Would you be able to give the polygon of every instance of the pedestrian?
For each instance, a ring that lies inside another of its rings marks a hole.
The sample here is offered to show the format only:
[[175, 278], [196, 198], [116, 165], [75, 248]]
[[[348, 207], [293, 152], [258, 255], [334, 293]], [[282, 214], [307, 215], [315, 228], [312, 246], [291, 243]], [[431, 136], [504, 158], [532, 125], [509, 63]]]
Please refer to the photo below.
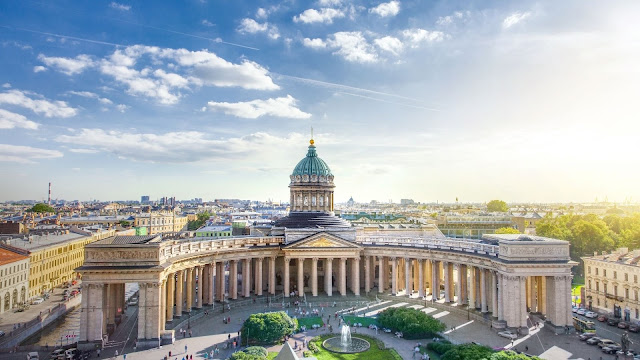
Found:
[[123, 359], [126, 360], [127, 354], [125, 354], [127, 353], [123, 354]]
[[186, 344], [185, 347], [185, 355], [187, 352], [188, 347]]
[[229, 332], [228, 336], [228, 340], [230, 340], [231, 335]]
[[190, 328], [189, 332], [189, 336], [192, 337], [192, 331]]
[[116, 359], [118, 356], [118, 352], [119, 351], [115, 350], [115, 355]]
[[528, 346], [525, 346], [525, 351], [527, 351], [528, 353], [529, 348], [528, 350]]
[[101, 349], [97, 349], [97, 357], [100, 357], [101, 351]]
[[170, 358], [172, 354], [171, 350], [168, 352], [168, 355]]

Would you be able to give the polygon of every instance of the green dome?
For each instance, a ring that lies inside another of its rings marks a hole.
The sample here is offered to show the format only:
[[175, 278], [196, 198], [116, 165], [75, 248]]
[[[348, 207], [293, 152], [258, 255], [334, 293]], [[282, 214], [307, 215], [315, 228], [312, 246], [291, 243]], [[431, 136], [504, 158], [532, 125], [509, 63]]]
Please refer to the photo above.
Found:
[[293, 176], [300, 175], [307, 175], [328, 176], [332, 175], [331, 171], [326, 163], [322, 159], [317, 156], [316, 150], [313, 144], [308, 147], [308, 151], [306, 157], [301, 160], [296, 166], [292, 174]]

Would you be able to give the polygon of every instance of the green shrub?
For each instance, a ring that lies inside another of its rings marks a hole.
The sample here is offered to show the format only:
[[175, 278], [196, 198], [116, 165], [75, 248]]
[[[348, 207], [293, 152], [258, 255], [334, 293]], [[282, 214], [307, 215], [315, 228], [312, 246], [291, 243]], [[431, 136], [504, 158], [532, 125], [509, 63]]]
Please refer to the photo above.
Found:
[[506, 351], [502, 351], [492, 354], [489, 358], [489, 360], [540, 360], [540, 358], [536, 356], [530, 357], [527, 356], [523, 354], [519, 354], [513, 351], [507, 350]]
[[472, 344], [463, 344], [461, 345], [450, 345], [453, 347], [440, 356], [441, 360], [484, 360], [489, 359], [494, 352], [491, 348], [484, 346]]
[[316, 344], [312, 342], [309, 342], [308, 344], [308, 348], [311, 352], [315, 353], [318, 353], [320, 350]]
[[291, 335], [297, 327], [297, 321], [290, 318], [284, 311], [276, 312], [252, 314], [244, 323], [241, 330], [242, 338], [247, 340], [249, 344], [273, 344], [279, 341], [286, 335]]
[[431, 350], [435, 352], [440, 355], [444, 354], [445, 353], [454, 347], [454, 345], [453, 345], [448, 342], [432, 342], [427, 344], [427, 349]]
[[243, 350], [243, 352], [244, 352], [251, 355], [261, 356], [266, 357], [268, 353], [267, 349], [263, 347], [257, 346], [250, 346]]
[[312, 355], [312, 353], [310, 351], [306, 350], [304, 351], [303, 352], [303, 357], [311, 357]]
[[405, 339], [422, 339], [432, 337], [445, 329], [445, 325], [440, 321], [416, 309], [408, 308], [389, 308], [378, 314], [378, 323], [383, 327], [389, 328], [393, 330], [402, 332]]
[[231, 360], [267, 360], [266, 356], [258, 356], [250, 354], [248, 354], [242, 351], [240, 351], [232, 354], [230, 357]]

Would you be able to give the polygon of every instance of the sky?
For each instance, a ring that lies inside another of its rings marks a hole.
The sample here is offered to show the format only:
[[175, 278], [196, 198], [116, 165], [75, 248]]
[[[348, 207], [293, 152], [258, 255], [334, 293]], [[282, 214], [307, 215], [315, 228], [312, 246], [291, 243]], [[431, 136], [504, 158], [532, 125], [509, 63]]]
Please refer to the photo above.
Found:
[[141, 196], [214, 199], [223, 198], [288, 201], [289, 174], [306, 153], [312, 126], [318, 155], [327, 162], [336, 178], [335, 200], [396, 201], [406, 197], [423, 202], [485, 202], [495, 198], [511, 202], [580, 202], [606, 199], [619, 202], [640, 200], [640, 142], [638, 116], [640, 85], [640, 1], [421, 1], [417, 0], [367, 1], [330, 0], [277, 2], [224, 0], [145, 1], [30, 1], [0, 0], [0, 165], [2, 172], [0, 200], [46, 199], [48, 181], [53, 182], [53, 198], [72, 200], [136, 200]]

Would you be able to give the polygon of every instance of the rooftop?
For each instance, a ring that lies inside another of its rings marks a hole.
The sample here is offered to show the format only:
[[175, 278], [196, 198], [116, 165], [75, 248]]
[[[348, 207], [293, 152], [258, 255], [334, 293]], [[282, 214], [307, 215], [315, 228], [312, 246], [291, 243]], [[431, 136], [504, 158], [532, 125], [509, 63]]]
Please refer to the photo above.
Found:
[[28, 256], [22, 255], [4, 248], [0, 248], [0, 266], [18, 261], [25, 260], [23, 259], [28, 259]]

